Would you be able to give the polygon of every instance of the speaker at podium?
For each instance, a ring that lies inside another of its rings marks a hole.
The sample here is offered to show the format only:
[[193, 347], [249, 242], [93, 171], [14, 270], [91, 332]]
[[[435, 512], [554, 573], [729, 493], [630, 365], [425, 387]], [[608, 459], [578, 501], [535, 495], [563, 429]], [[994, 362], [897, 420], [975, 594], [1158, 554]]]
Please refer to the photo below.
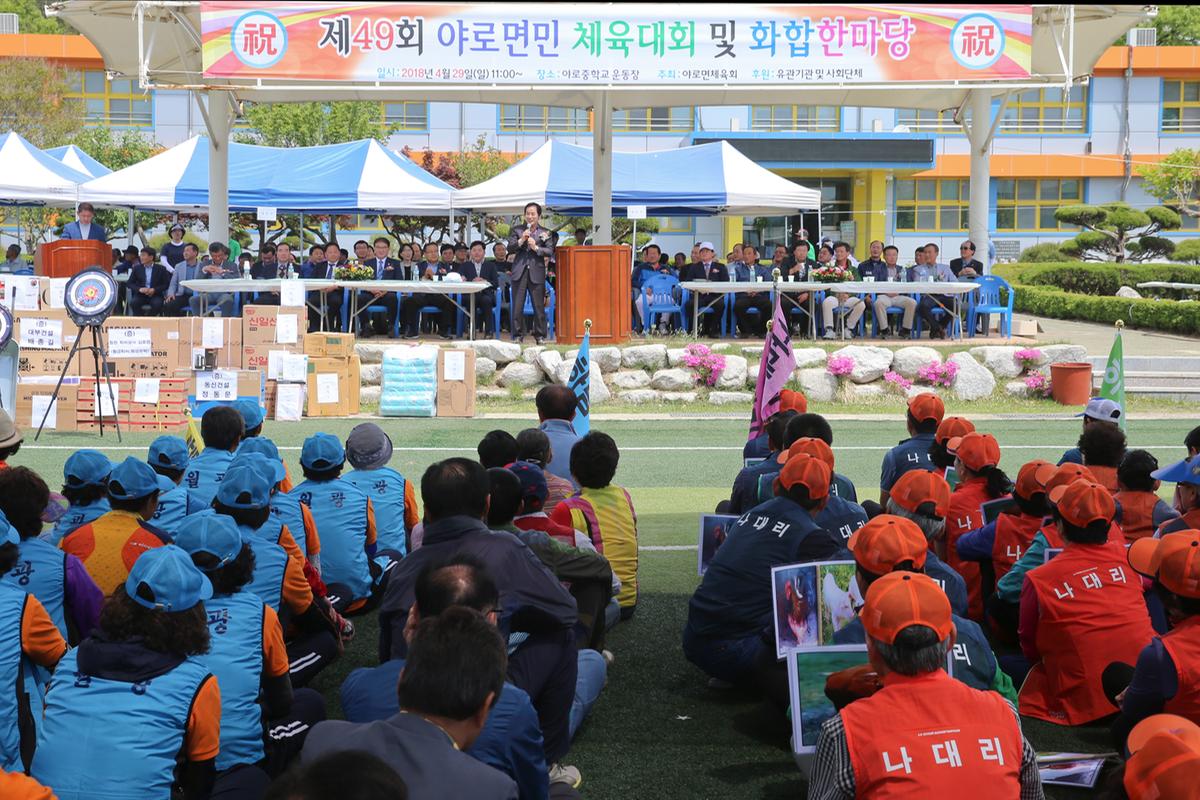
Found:
[[60, 240], [39, 245], [35, 257], [35, 274], [48, 277], [71, 277], [88, 268], [95, 267], [111, 272], [112, 264], [112, 246], [106, 242], [91, 240]]

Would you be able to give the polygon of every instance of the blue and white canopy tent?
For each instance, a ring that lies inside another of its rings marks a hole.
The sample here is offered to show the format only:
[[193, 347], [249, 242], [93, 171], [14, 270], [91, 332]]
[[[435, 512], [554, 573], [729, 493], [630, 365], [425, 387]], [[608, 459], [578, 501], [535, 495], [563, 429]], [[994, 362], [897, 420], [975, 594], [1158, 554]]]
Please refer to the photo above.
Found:
[[86, 152], [72, 144], [46, 150], [45, 152], [72, 168], [93, 178], [109, 174], [113, 171], [92, 157]]
[[[820, 208], [820, 193], [790, 181], [754, 163], [725, 141], [654, 152], [614, 152], [612, 156], [612, 208], [614, 216], [625, 216], [629, 206], [646, 206], [649, 216], [759, 215]], [[500, 175], [456, 193], [455, 208], [479, 212], [519, 214], [527, 203], [533, 200], [558, 213], [568, 215], [592, 214], [593, 182], [593, 149], [550, 140]]]
[[[371, 212], [413, 215], [444, 215], [451, 209], [454, 189], [408, 159], [386, 149], [373, 138], [346, 143], [315, 147], [279, 148], [229, 143], [229, 208], [244, 211], [260, 208], [305, 212]], [[139, 163], [81, 185], [79, 198], [96, 204], [167, 211], [206, 210], [209, 204], [209, 148], [205, 137], [195, 137]]]
[[73, 208], [77, 200], [78, 185], [90, 179], [90, 175], [72, 168], [33, 145], [17, 133], [11, 131], [0, 136], [0, 203], [19, 205], [47, 205]]

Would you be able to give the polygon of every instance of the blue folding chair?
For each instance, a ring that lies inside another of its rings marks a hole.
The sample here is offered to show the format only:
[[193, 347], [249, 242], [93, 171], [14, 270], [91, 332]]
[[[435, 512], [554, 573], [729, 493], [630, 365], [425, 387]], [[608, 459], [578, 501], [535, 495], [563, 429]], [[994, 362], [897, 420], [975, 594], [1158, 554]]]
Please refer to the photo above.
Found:
[[[904, 308], [897, 306], [888, 306], [885, 312], [889, 322], [888, 330], [893, 331], [899, 331], [905, 310]], [[870, 314], [872, 321], [873, 338], [881, 338], [881, 332], [878, 321], [875, 319], [874, 308], [874, 300], [878, 297], [874, 294], [865, 314]], [[901, 321], [893, 322], [891, 319], [893, 315], [899, 316]], [[914, 324], [914, 331], [916, 326], [920, 322], [919, 317], [915, 317]], [[914, 332], [910, 332], [910, 338], [914, 336]]]
[[[852, 308], [848, 303], [857, 296], [866, 305], [866, 298], [855, 295], [850, 295], [845, 304], [839, 303], [833, 310], [835, 331], [839, 339], [845, 339], [845, 321]], [[868, 305], [854, 327], [858, 338], [865, 338], [865, 320], [870, 306]], [[817, 307], [821, 307], [826, 296], [827, 292], [820, 292], [816, 300]]]
[[[727, 316], [724, 307], [720, 314], [720, 337], [725, 338], [728, 334]], [[682, 294], [681, 303], [684, 307], [690, 311], [692, 304], [692, 292], [685, 289]], [[712, 314], [718, 313], [715, 305], [704, 307], [699, 308], [700, 317]], [[684, 327], [685, 331], [689, 330], [689, 326], [691, 321], [692, 313], [684, 313]], [[723, 299], [726, 301], [723, 306], [727, 307], [732, 304], [728, 301], [729, 296], [724, 294]]]
[[656, 273], [645, 280], [642, 287], [639, 302], [643, 312], [642, 333], [646, 332], [648, 328], [652, 328], [655, 317], [660, 314], [678, 315], [680, 329], [685, 328], [682, 293], [679, 300], [674, 299], [680, 281], [674, 276]]
[[[961, 318], [954, 316], [952, 312], [940, 306], [935, 305], [931, 311], [935, 318], [947, 317], [947, 320], [943, 327], [948, 329], [950, 338], [961, 338], [962, 332], [962, 323]], [[923, 321], [918, 313], [916, 319], [913, 334], [914, 338], [920, 338], [923, 328]], [[923, 295], [914, 295], [914, 298], [919, 302], [923, 299]]]
[[[984, 275], [973, 280], [981, 285], [972, 300], [968, 312], [968, 334], [971, 338], [975, 336], [977, 318], [981, 315], [999, 314], [1001, 319], [1001, 333], [1004, 338], [1011, 338], [1011, 330], [1014, 302], [1014, 293], [1010, 284], [1002, 278], [992, 275]], [[1001, 301], [1001, 291], [1007, 295], [1006, 303]]]

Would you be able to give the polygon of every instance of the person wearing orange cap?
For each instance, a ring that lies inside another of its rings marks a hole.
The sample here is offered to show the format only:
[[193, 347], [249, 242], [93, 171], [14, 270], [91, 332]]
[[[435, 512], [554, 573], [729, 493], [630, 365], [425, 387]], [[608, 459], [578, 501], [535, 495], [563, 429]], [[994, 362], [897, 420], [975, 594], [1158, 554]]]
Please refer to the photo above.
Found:
[[[825, 506], [816, 517], [816, 522], [836, 540], [846, 542], [854, 532], [866, 524], [868, 517], [862, 506], [838, 496], [834, 491], [831, 483], [829, 496]], [[807, 437], [795, 441], [788, 450], [788, 454], [805, 453], [821, 460], [829, 467], [832, 476], [835, 463], [835, 458], [831, 447], [821, 439]]]
[[829, 467], [821, 460], [802, 453], [789, 458], [776, 479], [776, 497], [748, 511], [730, 527], [724, 543], [716, 553], [689, 604], [687, 622], [683, 634], [683, 650], [686, 658], [716, 680], [714, 686], [729, 684], [763, 685], [764, 678], [756, 673], [763, 666], [772, 677], [785, 662], [777, 662], [773, 639], [773, 621], [771, 567], [799, 562], [829, 560], [845, 552], [844, 548], [816, 523], [815, 518], [827, 502], [831, 476]]
[[[812, 438], [820, 440], [832, 448], [833, 443], [833, 434], [831, 426], [825, 418], [816, 413], [804, 413], [793, 416], [788, 420], [783, 440], [782, 452], [776, 456], [776, 466], [774, 471], [765, 470], [758, 476], [757, 497], [756, 503], [766, 502], [774, 497], [774, 479], [782, 465], [786, 460], [786, 451], [801, 438]], [[853, 482], [846, 476], [834, 471], [829, 496], [843, 499], [857, 504], [857, 493]]]
[[941, 423], [945, 413], [944, 403], [938, 395], [928, 392], [916, 395], [908, 400], [906, 422], [909, 438], [902, 441], [885, 455], [882, 463], [880, 485], [881, 489], [880, 506], [886, 508], [889, 491], [897, 479], [907, 471], [916, 469], [934, 470], [935, 466], [930, 458], [929, 451], [938, 427]]
[[1029, 572], [1021, 592], [1019, 634], [1022, 652], [1032, 665], [1019, 694], [1021, 714], [1060, 724], [1079, 725], [1111, 715], [1116, 710], [1104, 691], [1102, 672], [1113, 660], [1131, 663], [1154, 636], [1141, 584], [1118, 548], [1108, 546], [1109, 532], [1116, 510], [1115, 501], [1101, 484], [1078, 480], [1050, 491], [1054, 521], [1065, 543], [1062, 554]]
[[904, 518], [914, 523], [924, 533], [928, 550], [924, 572], [940, 584], [950, 600], [953, 612], [957, 615], [966, 617], [968, 609], [968, 595], [965, 581], [961, 575], [941, 560], [934, 551], [934, 545], [944, 537], [946, 518], [950, 506], [951, 492], [949, 485], [939, 473], [914, 470], [902, 476], [893, 487], [885, 513]]
[[955, 640], [955, 627], [948, 599], [931, 578], [908, 572], [891, 572], [870, 584], [860, 616], [865, 630], [868, 660], [882, 679], [882, 688], [870, 696], [855, 700], [822, 725], [807, 797], [818, 800], [847, 800], [870, 797], [916, 797], [943, 798], [969, 796], [977, 800], [1033, 800], [1044, 797], [1034, 749], [1022, 734], [1020, 721], [1011, 705], [997, 693], [973, 689], [945, 674], [946, 657]]
[[990, 564], [993, 576], [991, 583], [1002, 578], [1029, 547], [1049, 512], [1044, 486], [1036, 479], [1037, 470], [1045, 468], [1055, 469], [1048, 461], [1038, 459], [1025, 463], [1019, 471], [1012, 497], [1013, 505], [1001, 511], [995, 520], [961, 535], [955, 544], [958, 559]]
[[1118, 491], [1113, 495], [1119, 506], [1120, 524], [1128, 543], [1153, 535], [1165, 523], [1181, 515], [1157, 495], [1161, 482], [1152, 475], [1160, 468], [1157, 459], [1146, 450], [1139, 449], [1126, 452], [1117, 470]]
[[1131, 755], [1123, 767], [1122, 785], [1129, 800], [1200, 800], [1200, 781], [1196, 780], [1200, 772], [1200, 727], [1191, 721], [1172, 714], [1158, 714], [1143, 720], [1130, 733], [1125, 747]]
[[1120, 713], [1113, 725], [1114, 739], [1123, 743], [1128, 732], [1144, 718], [1163, 712], [1178, 715], [1200, 725], [1200, 531], [1190, 530], [1165, 535], [1162, 539], [1144, 538], [1133, 542], [1128, 551], [1129, 564], [1138, 572], [1154, 580], [1154, 589], [1166, 609], [1172, 629], [1161, 637], [1156, 637], [1139, 653], [1135, 668], [1123, 663], [1112, 663], [1103, 675], [1111, 696], [1120, 696]]
[[964, 436], [951, 439], [947, 444], [949, 450], [956, 454], [955, 469], [960, 479], [954, 489], [947, 518], [946, 538], [941, 544], [946, 562], [963, 576], [968, 588], [970, 619], [983, 620], [983, 598], [981, 572], [978, 563], [961, 559], [956, 548], [957, 538], [984, 525], [981, 507], [984, 502], [1008, 496], [1013, 484], [999, 467], [1000, 449], [994, 436], [973, 432]]
[[944, 417], [936, 430], [933, 444], [930, 445], [930, 457], [937, 470], [943, 474], [955, 464], [955, 454], [949, 451], [947, 446], [950, 439], [964, 436], [976, 430], [974, 424], [964, 417], [958, 416]]
[[[786, 389], [781, 390], [778, 414], [791, 412], [790, 416], [807, 413], [807, 398], [802, 392]], [[771, 453], [769, 435], [765, 432], [747, 441], [743, 448], [743, 459], [765, 458]]]
[[[856, 581], [862, 595], [877, 579], [893, 572], [908, 572], [926, 574], [927, 559], [932, 556], [924, 533], [918, 525], [907, 518], [881, 513], [851, 536], [848, 544], [856, 563]], [[953, 613], [953, 620], [956, 631], [956, 642], [952, 650], [955, 678], [976, 689], [996, 691], [1015, 704], [1017, 696], [1011, 680], [1001, 669], [983, 631], [978, 624]], [[838, 645], [865, 644], [865, 633], [861, 618], [856, 619], [833, 634], [833, 642]]]
[[720, 503], [716, 509], [718, 513], [726, 513], [740, 515], [759, 503], [759, 485], [761, 477], [768, 476], [772, 482], [782, 466], [778, 459], [781, 454], [785, 452], [784, 439], [787, 425], [790, 419], [796, 416], [795, 411], [781, 411], [771, 416], [767, 423], [765, 436], [769, 439], [769, 451], [761, 461], [744, 467], [735, 478], [729, 501]]

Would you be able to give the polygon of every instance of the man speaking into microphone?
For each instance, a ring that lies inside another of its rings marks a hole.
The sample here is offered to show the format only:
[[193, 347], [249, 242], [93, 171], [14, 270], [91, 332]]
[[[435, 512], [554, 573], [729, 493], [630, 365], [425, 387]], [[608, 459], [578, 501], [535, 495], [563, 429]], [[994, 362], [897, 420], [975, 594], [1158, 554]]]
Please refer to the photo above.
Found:
[[558, 237], [555, 232], [541, 226], [542, 207], [537, 202], [529, 202], [524, 209], [525, 224], [514, 226], [509, 233], [508, 251], [515, 254], [511, 272], [512, 290], [511, 321], [513, 341], [522, 342], [525, 335], [524, 305], [528, 296], [531, 300], [534, 318], [533, 333], [536, 344], [541, 345], [546, 335], [545, 298], [546, 264], [545, 259], [554, 255]]

